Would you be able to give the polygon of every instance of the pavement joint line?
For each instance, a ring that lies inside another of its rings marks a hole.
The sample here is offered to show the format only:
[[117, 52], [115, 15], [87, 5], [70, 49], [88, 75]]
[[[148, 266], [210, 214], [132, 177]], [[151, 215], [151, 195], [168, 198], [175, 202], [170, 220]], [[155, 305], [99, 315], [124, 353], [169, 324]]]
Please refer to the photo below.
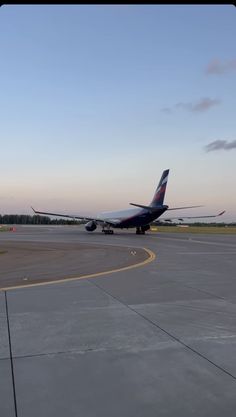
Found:
[[6, 316], [7, 322], [8, 340], [9, 345], [10, 363], [11, 367], [12, 383], [13, 395], [14, 403], [15, 417], [18, 417], [17, 407], [16, 392], [15, 380], [14, 369], [13, 358], [12, 351], [11, 334], [10, 329], [10, 325], [8, 309], [8, 305], [7, 294], [5, 290], [4, 295], [5, 293], [5, 298]]
[[235, 376], [219, 365], [218, 365], [214, 362], [201, 353], [185, 343], [180, 339], [174, 335], [170, 333], [166, 330], [150, 319], [146, 317], [139, 312], [136, 311], [136, 310], [129, 306], [131, 309], [139, 315], [162, 331], [174, 340], [176, 341], [189, 350], [208, 362], [212, 365], [226, 374], [236, 381], [236, 376]]
[[50, 285], [54, 284], [58, 284], [68, 282], [78, 281], [79, 280], [95, 278], [101, 276], [108, 275], [113, 273], [120, 272], [138, 267], [141, 267], [155, 260], [156, 256], [154, 252], [147, 248], [143, 247], [139, 247], [139, 249], [143, 249], [149, 256], [148, 258], [141, 262], [124, 267], [114, 269], [106, 271], [91, 274], [83, 275], [78, 277], [68, 278], [63, 278], [58, 280], [54, 280], [45, 282], [34, 283], [26, 285], [21, 285], [9, 287], [0, 288], [0, 292], [3, 291], [8, 291], [13, 290], [33, 287]]
[[208, 295], [212, 297], [210, 298], [214, 298], [222, 300], [226, 301], [224, 300], [227, 300], [223, 297], [217, 295], [205, 290], [203, 290], [193, 286], [185, 284], [183, 284], [184, 287], [193, 289], [197, 291]]
[[[135, 349], [124, 346], [126, 347], [121, 346], [123, 347], [109, 347], [89, 348], [81, 349], [81, 348], [62, 351], [54, 351], [56, 352], [51, 351], [42, 353], [38, 353], [21, 355], [13, 355], [13, 360], [40, 357], [68, 354], [80, 354], [96, 352], [104, 352], [125, 351], [132, 351]], [[137, 349], [140, 351], [151, 351], [156, 350], [154, 347], [150, 348], [142, 348], [144, 347]], [[167, 342], [163, 342], [158, 346], [164, 345], [168, 344]], [[0, 358], [0, 361], [3, 361], [10, 358]]]
[[236, 381], [236, 376], [231, 373], [225, 369], [208, 358], [204, 355], [185, 343], [180, 339], [176, 336], [172, 334], [160, 326], [155, 322], [138, 311], [134, 308], [127, 304], [123, 302], [117, 297], [114, 296], [107, 291], [95, 282], [91, 282], [92, 284], [111, 297], [126, 307], [152, 325], [163, 332], [167, 335], [173, 340], [177, 342], [181, 345], [206, 361], [215, 367], [219, 370], [231, 377], [232, 379]]

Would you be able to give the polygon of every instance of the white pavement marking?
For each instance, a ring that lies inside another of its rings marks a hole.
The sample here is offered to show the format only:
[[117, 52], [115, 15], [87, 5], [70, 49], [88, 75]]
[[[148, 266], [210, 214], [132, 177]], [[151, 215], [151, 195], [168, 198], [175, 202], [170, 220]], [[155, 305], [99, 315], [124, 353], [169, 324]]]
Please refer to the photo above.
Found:
[[236, 252], [178, 252], [175, 254], [180, 255], [236, 255]]

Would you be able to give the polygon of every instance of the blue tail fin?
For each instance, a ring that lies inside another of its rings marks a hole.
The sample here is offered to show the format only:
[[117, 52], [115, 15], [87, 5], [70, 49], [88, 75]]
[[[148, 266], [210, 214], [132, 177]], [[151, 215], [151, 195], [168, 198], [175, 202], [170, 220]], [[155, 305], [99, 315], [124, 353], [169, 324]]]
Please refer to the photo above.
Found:
[[164, 199], [167, 183], [169, 171], [169, 169], [168, 169], [163, 172], [155, 193], [153, 199], [150, 204], [151, 207], [154, 207], [163, 205]]

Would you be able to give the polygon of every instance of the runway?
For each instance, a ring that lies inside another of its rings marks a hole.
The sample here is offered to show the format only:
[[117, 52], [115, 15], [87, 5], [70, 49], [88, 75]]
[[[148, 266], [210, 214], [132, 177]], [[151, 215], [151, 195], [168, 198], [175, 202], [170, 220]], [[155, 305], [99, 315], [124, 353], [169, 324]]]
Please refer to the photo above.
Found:
[[[0, 296], [0, 415], [6, 417], [62, 417], [117, 417], [198, 416], [210, 417], [235, 416], [236, 400], [236, 235], [204, 235], [148, 233], [144, 236], [135, 235], [134, 231], [115, 231], [115, 235], [104, 235], [100, 232], [87, 233], [83, 227], [54, 226], [36, 227], [18, 226], [16, 232], [0, 233], [0, 287], [4, 288], [23, 283], [37, 284], [42, 281], [75, 277], [119, 269], [139, 263], [141, 266], [82, 279], [25, 288], [2, 290]], [[36, 249], [36, 270], [33, 262], [27, 264], [27, 274], [24, 268], [24, 261], [20, 259], [20, 275], [15, 257], [11, 268], [9, 253], [24, 247], [24, 257], [29, 249]], [[157, 256], [148, 263], [142, 263], [149, 258], [142, 248], [146, 248]], [[41, 251], [48, 249], [44, 263], [40, 261]]]

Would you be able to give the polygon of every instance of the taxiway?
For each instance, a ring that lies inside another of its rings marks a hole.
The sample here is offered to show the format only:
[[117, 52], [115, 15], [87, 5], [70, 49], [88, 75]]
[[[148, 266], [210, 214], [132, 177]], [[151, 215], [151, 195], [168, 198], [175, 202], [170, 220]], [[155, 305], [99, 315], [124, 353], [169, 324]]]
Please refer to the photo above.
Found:
[[[155, 417], [160, 416], [203, 417], [234, 417], [236, 408], [236, 235], [201, 235], [148, 233], [144, 236], [135, 235], [132, 231], [123, 231], [105, 236], [99, 232], [89, 234], [81, 227], [23, 227], [17, 227], [16, 232], [5, 232], [0, 235], [0, 288], [0, 415], [6, 417], [101, 417]], [[32, 285], [58, 278], [66, 280], [60, 282], [37, 286]], [[141, 248], [146, 248], [157, 256], [150, 263], [144, 263], [150, 256]], [[65, 281], [77, 275], [82, 277], [91, 273], [94, 277]], [[29, 288], [9, 288], [21, 284], [32, 284]], [[102, 276], [93, 274], [119, 268]], [[25, 256], [16, 259], [20, 249]], [[121, 269], [139, 263], [139, 267]]]

